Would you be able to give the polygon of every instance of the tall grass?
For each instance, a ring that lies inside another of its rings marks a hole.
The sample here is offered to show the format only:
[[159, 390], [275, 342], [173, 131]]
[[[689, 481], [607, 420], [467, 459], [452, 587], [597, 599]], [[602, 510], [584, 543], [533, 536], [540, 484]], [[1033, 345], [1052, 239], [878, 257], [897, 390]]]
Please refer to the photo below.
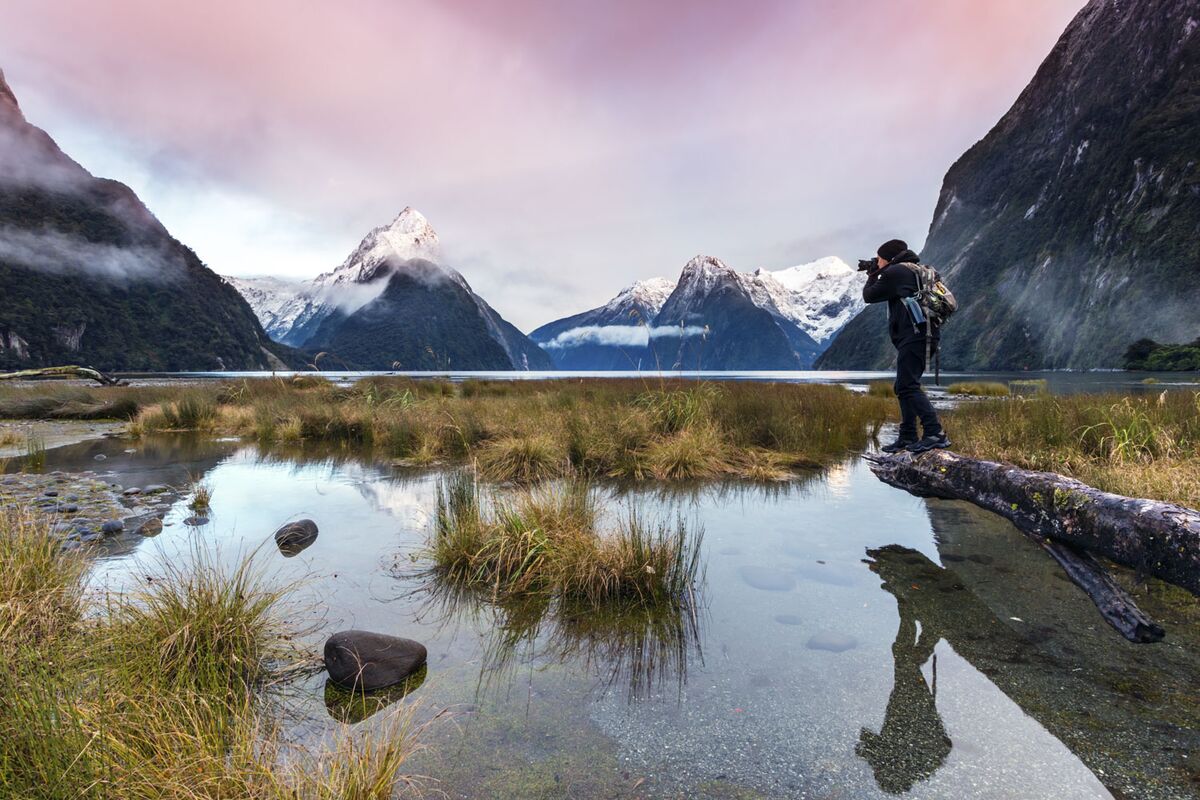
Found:
[[632, 511], [608, 532], [600, 532], [601, 517], [597, 493], [584, 484], [576, 483], [521, 491], [514, 496], [494, 495], [483, 503], [473, 476], [458, 472], [439, 485], [437, 511], [429, 549], [439, 578], [460, 586], [486, 588], [494, 599], [539, 597], [596, 610], [631, 604], [640, 608], [687, 604], [699, 569], [699, 533], [692, 534], [681, 521], [675, 526], [648, 523], [640, 514]]
[[997, 382], [977, 381], [975, 382], [958, 382], [950, 384], [946, 391], [950, 394], [954, 395], [987, 397], [1000, 396], [1007, 396], [1011, 393], [1008, 384]]
[[252, 437], [264, 444], [304, 442], [375, 451], [414, 463], [474, 462], [487, 480], [525, 482], [561, 477], [675, 480], [761, 476], [765, 452], [773, 453], [771, 475], [791, 467], [827, 462], [861, 448], [893, 410], [893, 404], [834, 386], [619, 380], [553, 381], [469, 381], [462, 384], [377, 377], [343, 388], [322, 380], [249, 380], [224, 386], [194, 387], [185, 395], [144, 409], [138, 418], [138, 429], [145, 432], [190, 427]]
[[974, 403], [953, 410], [947, 419], [958, 450], [972, 456], [1010, 462], [1027, 468], [1065, 473], [1104, 490], [1127, 495], [1176, 501], [1194, 507], [1200, 507], [1200, 393], [1166, 392], [1156, 396], [1134, 397], [1115, 395], [1017, 396], [1005, 401]]
[[401, 712], [379, 738], [348, 737], [319, 752], [309, 754], [284, 743], [279, 723], [260, 694], [299, 658], [289, 641], [293, 634], [277, 609], [282, 590], [269, 587], [247, 563], [228, 570], [200, 554], [190, 567], [164, 565], [162, 572], [136, 592], [108, 597], [97, 614], [88, 613], [82, 586], [86, 565], [81, 555], [65, 553], [43, 523], [11, 510], [0, 513], [0, 647], [5, 654], [5, 668], [0, 671], [0, 796], [18, 798], [95, 798], [104, 800], [253, 798], [259, 800], [346, 798], [385, 800], [413, 783], [400, 773], [416, 745], [411, 710]]

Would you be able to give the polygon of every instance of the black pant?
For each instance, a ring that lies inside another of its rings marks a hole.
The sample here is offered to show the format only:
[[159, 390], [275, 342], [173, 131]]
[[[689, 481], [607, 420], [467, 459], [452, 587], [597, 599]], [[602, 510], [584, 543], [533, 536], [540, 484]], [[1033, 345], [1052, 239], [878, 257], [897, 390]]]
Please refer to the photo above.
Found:
[[[894, 390], [899, 402], [901, 414], [900, 437], [906, 439], [917, 439], [917, 421], [919, 417], [925, 436], [941, 434], [943, 430], [933, 406], [921, 387], [921, 378], [926, 366], [926, 344], [924, 338], [910, 342], [906, 342], [898, 346], [897, 371]], [[937, 341], [930, 352], [936, 352]]]

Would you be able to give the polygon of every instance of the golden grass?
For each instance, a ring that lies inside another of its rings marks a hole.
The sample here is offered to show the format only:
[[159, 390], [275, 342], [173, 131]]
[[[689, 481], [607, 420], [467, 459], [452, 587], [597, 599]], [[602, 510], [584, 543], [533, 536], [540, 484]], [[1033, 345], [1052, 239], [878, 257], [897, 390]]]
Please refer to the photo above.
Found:
[[994, 397], [1007, 396], [1011, 393], [1008, 384], [997, 382], [957, 382], [949, 385], [946, 390], [949, 394], [967, 396]]
[[1177, 391], [1141, 397], [1115, 395], [1019, 396], [1007, 400], [967, 404], [949, 413], [947, 422], [956, 450], [970, 456], [1008, 462], [1023, 467], [1066, 474], [1108, 492], [1173, 501], [1200, 508], [1200, 393]]
[[485, 588], [493, 601], [536, 598], [605, 611], [628, 604], [641, 608], [686, 605], [699, 570], [699, 534], [689, 533], [681, 521], [676, 527], [649, 524], [633, 511], [604, 532], [600, 532], [601, 515], [597, 493], [580, 483], [523, 490], [514, 496], [494, 495], [485, 502], [480, 498], [478, 485], [470, 474], [458, 473], [439, 486], [437, 515], [429, 549], [439, 579], [463, 588]]
[[108, 597], [97, 615], [86, 613], [82, 586], [86, 563], [81, 555], [64, 553], [45, 523], [10, 509], [0, 513], [0, 648], [5, 654], [5, 668], [0, 671], [0, 797], [117, 800], [250, 798], [254, 800], [384, 800], [412, 788], [415, 782], [401, 773], [406, 760], [418, 746], [411, 707], [400, 711], [389, 726], [370, 737], [349, 734], [315, 753], [285, 743], [279, 723], [260, 694], [298, 661], [290, 630], [276, 609], [283, 591], [266, 586], [246, 563], [227, 571], [199, 553], [191, 567], [163, 566], [162, 574], [135, 593]]
[[372, 451], [377, 455], [419, 464], [475, 462], [482, 476], [494, 481], [530, 482], [549, 477], [688, 480], [730, 476], [760, 479], [779, 470], [764, 466], [767, 452], [776, 464], [824, 464], [859, 450], [895, 408], [885, 398], [861, 395], [838, 386], [752, 383], [710, 383], [675, 380], [470, 381], [457, 385], [442, 381], [373, 377], [342, 388], [320, 377], [306, 375], [291, 379], [261, 379], [185, 386], [52, 390], [36, 387], [0, 393], [0, 412], [60, 418], [112, 408], [134, 409], [131, 432], [137, 435], [166, 431], [193, 430], [252, 438], [264, 445], [314, 443]]
[[893, 382], [884, 380], [877, 380], [868, 382], [868, 395], [874, 397], [881, 397], [891, 398], [895, 397]]

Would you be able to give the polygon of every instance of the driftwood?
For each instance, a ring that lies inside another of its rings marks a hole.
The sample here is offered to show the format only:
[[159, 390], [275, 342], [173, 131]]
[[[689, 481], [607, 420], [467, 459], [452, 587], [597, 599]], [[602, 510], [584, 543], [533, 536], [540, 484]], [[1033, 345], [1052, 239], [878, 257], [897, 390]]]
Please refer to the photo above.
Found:
[[1175, 584], [1200, 596], [1200, 513], [1172, 503], [1129, 498], [1100, 491], [1078, 481], [1054, 473], [1036, 472], [994, 462], [970, 459], [945, 450], [916, 455], [869, 456], [872, 471], [885, 482], [920, 496], [965, 500], [1010, 519], [1021, 531], [1033, 537], [1064, 567], [1069, 577], [1093, 599], [1105, 620], [1133, 642], [1158, 641], [1163, 632], [1108, 575], [1092, 554], [1099, 554], [1119, 564]]
[[126, 382], [106, 375], [92, 368], [71, 365], [25, 370], [0, 374], [0, 380], [15, 380], [78, 377], [93, 380], [105, 386], [119, 386], [126, 385]]

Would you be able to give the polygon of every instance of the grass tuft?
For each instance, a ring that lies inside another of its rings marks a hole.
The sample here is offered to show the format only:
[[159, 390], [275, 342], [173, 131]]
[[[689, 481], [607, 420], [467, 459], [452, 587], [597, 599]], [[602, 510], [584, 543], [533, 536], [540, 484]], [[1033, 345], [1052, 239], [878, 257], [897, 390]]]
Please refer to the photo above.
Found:
[[954, 395], [988, 397], [1008, 396], [1010, 392], [1009, 385], [999, 382], [959, 382], [948, 385], [947, 393]]
[[599, 532], [600, 515], [598, 495], [585, 484], [577, 483], [522, 491], [511, 497], [496, 495], [486, 504], [480, 500], [478, 485], [469, 474], [459, 473], [439, 485], [437, 512], [429, 549], [439, 578], [459, 587], [486, 588], [494, 600], [537, 597], [601, 610], [627, 604], [649, 608], [685, 602], [699, 569], [699, 534], [692, 535], [681, 521], [676, 527], [648, 523], [635, 511], [606, 533]]

